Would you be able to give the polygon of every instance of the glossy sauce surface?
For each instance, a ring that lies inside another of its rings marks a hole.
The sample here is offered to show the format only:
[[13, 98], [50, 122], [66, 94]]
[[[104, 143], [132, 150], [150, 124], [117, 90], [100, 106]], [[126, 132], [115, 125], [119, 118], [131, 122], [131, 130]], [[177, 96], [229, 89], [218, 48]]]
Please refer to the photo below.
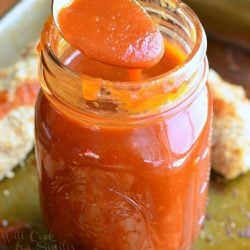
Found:
[[[40, 183], [41, 201], [45, 220], [49, 228], [61, 242], [66, 241], [77, 249], [132, 250], [185, 250], [191, 247], [197, 236], [204, 219], [209, 173], [209, 142], [211, 122], [211, 99], [207, 88], [204, 88], [197, 98], [188, 103], [184, 103], [180, 112], [170, 116], [162, 116], [161, 121], [152, 121], [148, 124], [137, 126], [112, 127], [92, 126], [85, 122], [84, 117], [78, 121], [72, 118], [70, 114], [65, 114], [51, 104], [42, 92], [39, 96], [36, 111], [36, 145]], [[107, 73], [106, 68], [87, 67], [88, 63], [82, 55], [72, 56], [67, 65], [78, 72], [86, 71], [94, 76], [101, 74], [109, 77], [120, 78], [119, 74], [112, 74], [112, 70]], [[160, 62], [152, 74], [160, 74], [162, 68], [170, 70], [182, 62], [177, 53], [172, 53], [173, 61], [168, 56], [166, 62]]]
[[101, 62], [126, 68], [147, 68], [156, 64], [161, 58], [164, 52], [164, 41], [160, 32], [156, 27], [150, 17], [143, 8], [134, 1], [130, 0], [97, 0], [93, 1], [85, 0], [74, 0], [71, 4], [63, 9], [59, 14], [58, 21], [60, 29], [63, 35], [69, 43], [89, 57]]

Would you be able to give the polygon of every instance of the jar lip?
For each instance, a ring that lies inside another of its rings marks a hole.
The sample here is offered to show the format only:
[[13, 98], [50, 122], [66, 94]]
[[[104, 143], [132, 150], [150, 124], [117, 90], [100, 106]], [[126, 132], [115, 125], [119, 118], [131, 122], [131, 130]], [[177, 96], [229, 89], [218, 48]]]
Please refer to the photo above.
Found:
[[[131, 86], [142, 87], [145, 85], [155, 84], [156, 82], [161, 81], [167, 82], [167, 80], [177, 76], [181, 76], [185, 71], [185, 79], [189, 79], [193, 74], [205, 57], [207, 46], [206, 35], [202, 25], [199, 20], [197, 16], [190, 7], [181, 1], [175, 2], [176, 6], [175, 11], [185, 16], [192, 25], [194, 29], [192, 31], [196, 37], [194, 45], [192, 49], [185, 59], [182, 64], [178, 65], [174, 68], [162, 74], [149, 78], [145, 80], [135, 81], [114, 81], [102, 79], [105, 82], [109, 82], [114, 85], [119, 85], [119, 88], [126, 89], [133, 87]], [[68, 67], [58, 58], [50, 47], [51, 47], [51, 43], [46, 42], [45, 47], [50, 57], [56, 65], [64, 70], [70, 74], [78, 78], [94, 78], [84, 74], [82, 74], [74, 71]]]
[[[140, 123], [149, 117], [155, 117], [159, 115], [170, 114], [177, 111], [186, 103], [193, 100], [193, 98], [205, 84], [207, 75], [207, 69], [206, 50], [207, 44], [206, 35], [202, 26], [196, 14], [185, 4], [177, 0], [158, 0], [154, 3], [148, 0], [137, 0], [142, 2], [151, 14], [157, 18], [160, 16], [161, 20], [158, 23], [162, 29], [165, 29], [167, 35], [182, 46], [187, 50], [187, 57], [183, 62], [173, 69], [163, 74], [140, 81], [121, 82], [101, 79], [78, 73], [72, 70], [60, 60], [56, 53], [63, 53], [67, 44], [56, 28], [51, 18], [47, 21], [41, 40], [41, 65], [40, 70], [42, 88], [47, 97], [51, 97], [51, 101], [61, 109], [68, 108], [73, 116], [77, 117], [84, 116], [85, 119], [96, 121], [104, 118], [105, 123], [117, 124], [131, 118], [136, 123]], [[88, 85], [95, 90], [89, 95]]]
[[[78, 109], [73, 109], [70, 105], [66, 103], [62, 103], [62, 100], [58, 99], [46, 94], [46, 91], [44, 92], [47, 97], [54, 105], [60, 109], [60, 111], [66, 115], [70, 114], [71, 118], [78, 122], [82, 122], [86, 126], [93, 126], [98, 130], [100, 126], [107, 128], [131, 127], [135, 127], [149, 125], [162, 120], [162, 117], [172, 117], [180, 112], [192, 102], [192, 100], [195, 100], [200, 94], [204, 88], [205, 84], [200, 84], [199, 84], [197, 88], [190, 92], [178, 101], [176, 105], [170, 104], [167, 108], [156, 113], [140, 114], [136, 114], [127, 116], [110, 116], [105, 114], [101, 116], [95, 113], [85, 112]], [[208, 72], [208, 61], [206, 56], [203, 62], [202, 79], [206, 79]], [[202, 80], [203, 83], [207, 81]], [[63, 109], [60, 108], [63, 106]]]

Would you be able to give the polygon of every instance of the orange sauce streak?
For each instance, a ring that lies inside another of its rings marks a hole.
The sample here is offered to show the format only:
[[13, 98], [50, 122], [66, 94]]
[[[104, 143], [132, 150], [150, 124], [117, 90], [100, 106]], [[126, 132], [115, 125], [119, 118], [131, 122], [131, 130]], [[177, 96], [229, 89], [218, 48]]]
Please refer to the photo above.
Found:
[[16, 108], [23, 105], [31, 105], [35, 103], [36, 97], [40, 88], [40, 87], [39, 83], [35, 80], [31, 81], [28, 81], [24, 84], [20, 86], [19, 85], [13, 94], [12, 92], [10, 97], [9, 95], [11, 94], [6, 91], [0, 93], [0, 119], [6, 115], [7, 113]]

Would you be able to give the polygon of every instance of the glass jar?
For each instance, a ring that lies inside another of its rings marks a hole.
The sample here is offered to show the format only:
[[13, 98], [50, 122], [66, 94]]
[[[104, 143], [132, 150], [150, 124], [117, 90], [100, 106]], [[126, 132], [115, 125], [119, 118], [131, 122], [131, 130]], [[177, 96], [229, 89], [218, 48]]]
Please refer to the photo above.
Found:
[[206, 35], [197, 17], [184, 3], [174, 1], [145, 0], [139, 2], [144, 6], [158, 25], [164, 36], [176, 43], [188, 56], [182, 64], [170, 71], [145, 81], [131, 82], [122, 82], [99, 79], [72, 71], [63, 62], [62, 58], [73, 56], [72, 48], [59, 34], [51, 19], [46, 23], [39, 46], [40, 54], [40, 80], [42, 87], [36, 106], [35, 130], [36, 136], [36, 151], [39, 177], [41, 205], [45, 221], [49, 229], [59, 241], [66, 242], [76, 249], [135, 250], [185, 250], [190, 249], [197, 237], [204, 220], [210, 167], [210, 142], [212, 111], [211, 95], [206, 84], [208, 65], [206, 57]]

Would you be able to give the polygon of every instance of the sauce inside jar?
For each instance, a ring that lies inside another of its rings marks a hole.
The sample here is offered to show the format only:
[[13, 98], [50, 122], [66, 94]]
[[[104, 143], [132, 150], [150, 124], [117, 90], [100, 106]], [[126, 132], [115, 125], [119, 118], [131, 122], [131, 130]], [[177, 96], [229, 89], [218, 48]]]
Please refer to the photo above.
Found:
[[[205, 89], [202, 94], [187, 108], [175, 116], [162, 118], [161, 122], [154, 122], [150, 125], [131, 127], [133, 128], [93, 127], [85, 126], [83, 122], [77, 122], [55, 108], [42, 93], [38, 99], [36, 123], [37, 146], [41, 184], [41, 198], [44, 215], [47, 225], [60, 241], [65, 241], [80, 249], [113, 249], [117, 250], [144, 249], [168, 249], [179, 250], [191, 245], [196, 237], [203, 220], [206, 202], [209, 167], [209, 152], [208, 141], [210, 130], [210, 108], [204, 112], [200, 112], [202, 106], [211, 106]], [[129, 76], [124, 73], [121, 78], [114, 68], [114, 73], [97, 62], [91, 62], [81, 54], [73, 55], [68, 60], [68, 67], [75, 71], [88, 73], [94, 76], [101, 74], [109, 78], [126, 80]], [[166, 53], [161, 62], [152, 69], [148, 70], [145, 74], [156, 74], [159, 66], [159, 72], [165, 67], [170, 70], [181, 62], [180, 58], [170, 53]], [[88, 67], [92, 63], [99, 67]]]
[[80, 74], [84, 74], [90, 76], [94, 78], [99, 78], [105, 80], [118, 81], [122, 82], [137, 81], [147, 80], [165, 73], [173, 69], [179, 65], [184, 62], [184, 61], [187, 56], [185, 52], [180, 48], [176, 45], [172, 44], [171, 42], [166, 40], [165, 43], [165, 51], [160, 61], [155, 65], [149, 68], [145, 69], [131, 69], [114, 66], [99, 62], [86, 56], [78, 50], [69, 50], [61, 59], [67, 67], [76, 72]]

